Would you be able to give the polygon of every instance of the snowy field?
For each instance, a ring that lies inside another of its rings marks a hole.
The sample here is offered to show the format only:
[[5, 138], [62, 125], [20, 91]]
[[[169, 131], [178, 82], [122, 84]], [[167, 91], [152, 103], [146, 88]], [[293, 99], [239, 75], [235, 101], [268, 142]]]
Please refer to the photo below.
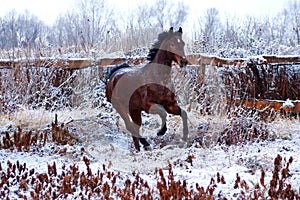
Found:
[[[126, 134], [123, 123], [115, 112], [104, 109], [81, 109], [62, 111], [54, 113], [42, 110], [30, 110], [23, 108], [17, 113], [1, 116], [2, 138], [6, 130], [14, 130], [18, 125], [25, 130], [36, 129], [49, 130], [56, 114], [58, 114], [58, 123], [66, 123], [70, 131], [78, 139], [71, 145], [63, 145], [49, 142], [44, 145], [31, 146], [30, 150], [20, 152], [16, 150], [0, 149], [1, 165], [1, 176], [8, 172], [9, 163], [25, 163], [28, 170], [34, 169], [34, 175], [41, 174], [49, 174], [49, 165], [56, 164], [57, 174], [61, 174], [70, 166], [77, 166], [79, 171], [88, 173], [84, 158], [89, 158], [91, 173], [96, 174], [104, 170], [114, 172], [118, 177], [116, 185], [121, 188], [125, 188], [126, 180], [134, 180], [137, 173], [141, 180], [146, 181], [151, 188], [158, 188], [158, 169], [162, 169], [167, 178], [171, 166], [175, 181], [185, 181], [187, 189], [197, 191], [200, 185], [206, 189], [214, 187], [213, 197], [230, 199], [249, 198], [258, 184], [262, 188], [261, 182], [262, 170], [266, 173], [264, 181], [266, 188], [270, 188], [270, 182], [274, 168], [274, 160], [278, 154], [283, 158], [281, 166], [285, 167], [291, 156], [293, 160], [289, 168], [288, 175], [285, 179], [285, 189], [289, 183], [299, 195], [300, 175], [300, 124], [299, 119], [284, 119], [278, 116], [275, 120], [267, 124], [268, 128], [272, 131], [274, 138], [269, 140], [252, 142], [228, 146], [217, 144], [215, 137], [222, 130], [227, 119], [223, 116], [203, 116], [192, 111], [188, 112], [190, 131], [190, 137], [195, 139], [200, 132], [207, 136], [206, 143], [204, 138], [202, 144], [190, 141], [188, 145], [181, 141], [181, 119], [173, 116], [168, 116], [168, 123], [169, 129], [165, 136], [159, 138], [155, 135], [159, 128], [160, 119], [155, 116], [144, 115], [143, 120], [142, 134], [147, 137], [151, 144], [152, 150], [135, 153], [131, 137]], [[20, 199], [30, 199], [34, 196], [30, 193], [35, 189], [32, 183], [25, 188], [12, 175], [8, 184], [3, 184], [3, 177], [0, 192], [1, 198]], [[79, 199], [83, 198], [100, 199], [104, 198], [103, 194], [94, 194], [90, 196], [78, 187], [75, 192], [71, 192], [67, 195], [59, 194], [58, 199]], [[160, 199], [161, 195], [158, 190], [152, 189], [151, 193], [154, 199]], [[112, 192], [110, 198], [122, 198]], [[268, 189], [263, 190], [263, 196], [268, 197]], [[241, 183], [237, 185], [237, 175], [241, 178]], [[218, 180], [218, 176], [223, 176], [222, 181]], [[141, 192], [135, 196], [143, 196]], [[45, 185], [45, 191], [50, 187]], [[61, 192], [57, 189], [56, 193]]]
[[[54, 68], [27, 68], [17, 74], [7, 69], [3, 69], [2, 86], [7, 89], [1, 97], [7, 102], [0, 107], [4, 112], [0, 117], [0, 158], [0, 199], [11, 199], [250, 199], [268, 199], [272, 198], [299, 199], [300, 171], [300, 125], [299, 116], [288, 117], [279, 113], [247, 110], [241, 107], [231, 107], [230, 112], [225, 113], [224, 88], [217, 71], [207, 68], [205, 84], [200, 86], [197, 79], [197, 68], [191, 66], [174, 70], [174, 81], [178, 102], [188, 112], [189, 142], [182, 142], [182, 121], [180, 117], [169, 115], [167, 120], [168, 132], [163, 136], [155, 136], [160, 128], [161, 119], [157, 116], [144, 113], [141, 134], [151, 144], [151, 151], [136, 152], [130, 135], [125, 129], [124, 122], [105, 98], [102, 76], [107, 69], [101, 67], [87, 68], [71, 72], [58, 70]], [[283, 105], [293, 107], [292, 101], [286, 100]], [[42, 94], [38, 89], [44, 88]], [[27, 73], [31, 78], [29, 82]]]
[[[249, 1], [247, 7], [245, 1], [238, 7], [238, 2], [219, 1], [220, 5], [211, 6], [213, 1], [206, 1], [211, 5], [206, 8], [204, 1], [178, 0], [132, 1], [128, 5], [112, 0], [78, 0], [58, 15], [51, 25], [32, 11], [47, 9], [46, 14], [54, 14], [43, 0], [39, 9], [38, 0], [34, 4], [14, 0], [1, 2], [0, 27], [0, 199], [33, 199], [120, 199], [124, 200], [141, 199], [161, 200], [178, 199], [300, 199], [300, 113], [291, 113], [300, 107], [300, 0], [289, 0], [275, 9], [278, 0], [273, 3]], [[176, 42], [163, 42], [155, 47], [162, 31], [171, 31], [170, 26], [182, 33], [182, 38], [185, 42], [184, 53], [194, 59], [188, 66], [180, 69], [175, 66], [171, 75], [178, 104], [188, 112], [189, 142], [182, 142], [182, 121], [179, 116], [167, 116], [168, 130], [164, 136], [156, 136], [162, 122], [159, 116], [144, 114], [140, 133], [150, 144], [152, 150], [136, 152], [130, 135], [125, 129], [124, 122], [106, 99], [104, 90], [107, 74], [113, 65], [133, 58], [132, 66], [143, 65], [150, 49], [163, 49], [165, 53], [170, 48], [161, 48], [166, 44], [173, 46]], [[59, 12], [63, 0], [58, 4], [51, 2]], [[14, 8], [24, 8], [31, 8], [23, 12]], [[264, 15], [255, 16], [258, 10]]]

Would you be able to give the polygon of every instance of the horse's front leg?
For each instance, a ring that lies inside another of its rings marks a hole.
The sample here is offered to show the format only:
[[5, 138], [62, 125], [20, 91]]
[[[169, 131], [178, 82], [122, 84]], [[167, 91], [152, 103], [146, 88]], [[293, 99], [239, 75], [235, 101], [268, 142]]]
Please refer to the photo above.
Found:
[[186, 141], [187, 141], [188, 137], [188, 126], [187, 119], [187, 115], [186, 111], [180, 108], [181, 111], [181, 115], [180, 113], [183, 123], [183, 140]]
[[174, 102], [176, 103], [166, 106], [165, 108], [168, 113], [176, 115], [180, 115], [182, 119], [183, 123], [183, 140], [186, 141], [187, 141], [188, 137], [188, 132], [189, 132], [188, 130], [187, 115], [186, 111], [182, 109], [178, 106], [177, 102]]

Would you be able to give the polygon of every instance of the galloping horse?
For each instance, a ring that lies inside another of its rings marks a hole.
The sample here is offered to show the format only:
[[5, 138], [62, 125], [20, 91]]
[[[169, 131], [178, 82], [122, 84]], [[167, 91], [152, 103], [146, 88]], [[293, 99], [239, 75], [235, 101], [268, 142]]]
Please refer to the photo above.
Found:
[[187, 62], [184, 51], [184, 47], [185, 43], [182, 39], [182, 28], [180, 27], [178, 31], [174, 32], [172, 26], [169, 31], [160, 33], [158, 36], [158, 40], [154, 43], [148, 54], [147, 59], [149, 63], [142, 67], [135, 67], [133, 68], [126, 64], [119, 65], [114, 67], [109, 74], [106, 89], [106, 97], [123, 119], [127, 129], [132, 135], [135, 147], [137, 151], [140, 151], [139, 141], [141, 142], [145, 149], [149, 149], [149, 144], [146, 139], [140, 136], [139, 130], [142, 123], [141, 112], [144, 111], [153, 114], [158, 114], [162, 120], [162, 125], [157, 135], [164, 135], [167, 129], [166, 122], [167, 113], [177, 115], [181, 115], [183, 122], [183, 140], [186, 141], [188, 137], [187, 115], [185, 111], [180, 108], [175, 98], [175, 92], [171, 80], [171, 70], [173, 61], [183, 67], [187, 64]]

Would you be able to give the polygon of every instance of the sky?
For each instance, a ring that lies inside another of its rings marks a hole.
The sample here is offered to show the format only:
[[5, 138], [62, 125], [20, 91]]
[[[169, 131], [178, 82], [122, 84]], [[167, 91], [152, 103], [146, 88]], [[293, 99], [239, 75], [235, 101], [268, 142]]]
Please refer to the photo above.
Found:
[[48, 24], [51, 25], [59, 14], [64, 12], [73, 6], [75, 1], [73, 0], [0, 0], [0, 16], [4, 17], [3, 16], [13, 9], [17, 11], [18, 12], [22, 12], [26, 10], [26, 9], [30, 11], [30, 13], [31, 13], [37, 16]]
[[[232, 16], [248, 16], [246, 15], [263, 16], [274, 15], [282, 10], [288, 4], [289, 0], [185, 0], [184, 2], [190, 6], [190, 13], [192, 18], [196, 18], [207, 9], [213, 7], [217, 8], [220, 12], [220, 14]], [[75, 2], [77, 0], [0, 0], [0, 15], [1, 17], [8, 13], [10, 10], [14, 9], [18, 12], [21, 12], [27, 9], [33, 14], [37, 16], [48, 24], [51, 25], [55, 20], [58, 15], [70, 9], [74, 8]], [[110, 0], [110, 2], [114, 4], [119, 9], [126, 12], [134, 5], [145, 0]], [[146, 2], [153, 1], [155, 0], [147, 0]]]

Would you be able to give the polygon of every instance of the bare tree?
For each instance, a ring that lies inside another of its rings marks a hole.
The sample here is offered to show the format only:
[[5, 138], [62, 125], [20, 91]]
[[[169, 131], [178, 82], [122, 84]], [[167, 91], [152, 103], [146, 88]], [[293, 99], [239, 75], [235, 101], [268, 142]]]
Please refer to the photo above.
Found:
[[300, 45], [300, 2], [297, 0], [290, 0], [289, 5], [290, 19], [293, 27], [292, 28], [295, 35], [295, 43], [299, 45]]
[[115, 29], [112, 9], [108, 9], [107, 1], [103, 0], [82, 0], [79, 4], [79, 12], [78, 12], [82, 28], [81, 33], [82, 31], [82, 36], [88, 43], [93, 44], [94, 44], [100, 40], [101, 41], [105, 40], [107, 31], [111, 32]]
[[157, 0], [153, 2], [140, 3], [134, 11], [130, 13], [128, 18], [124, 20], [125, 28], [125, 32], [122, 36], [122, 41], [126, 43], [122, 46], [127, 50], [143, 47], [148, 47], [151, 43], [156, 37], [158, 33], [164, 30], [168, 30], [170, 26], [178, 27], [183, 25], [188, 15], [188, 8], [183, 2], [179, 2], [175, 3], [167, 0]]
[[18, 36], [19, 46], [26, 47], [30, 46], [34, 47], [38, 46], [39, 41], [37, 41], [38, 38], [43, 39], [45, 24], [40, 20], [39, 20], [37, 16], [33, 15], [27, 10], [26, 9], [25, 13], [19, 15], [16, 22], [17, 24], [17, 32]]
[[12, 49], [18, 46], [17, 35], [17, 27], [16, 18], [17, 14], [15, 10], [11, 10], [6, 16], [5, 15], [2, 21], [1, 36], [1, 48], [5, 48]]
[[223, 31], [222, 26], [219, 15], [219, 11], [215, 8], [208, 8], [204, 13], [204, 15], [199, 17], [197, 27], [198, 31], [195, 32], [195, 38], [199, 43], [200, 46], [201, 44], [201, 51], [210, 52], [215, 49], [215, 47], [219, 41], [220, 35]]
[[283, 11], [277, 14], [272, 21], [272, 38], [273, 42], [276, 42], [280, 44], [287, 44], [288, 42], [288, 34], [287, 27], [289, 23], [289, 12], [285, 9], [283, 9]]
[[76, 5], [76, 9], [70, 11], [65, 14], [60, 16], [57, 20], [54, 26], [56, 30], [56, 37], [59, 44], [72, 45], [79, 46], [86, 51], [89, 51], [91, 47], [95, 47], [97, 45], [101, 45], [102, 48], [105, 48], [107, 41], [108, 34], [113, 34], [118, 31], [113, 14], [112, 9], [109, 8], [106, 0], [78, 0]]
[[[23, 13], [18, 13], [12, 9], [3, 19], [0, 19], [0, 49], [6, 49], [11, 50], [12, 54], [10, 55], [13, 59], [19, 56], [23, 57], [24, 56], [33, 56], [30, 54], [35, 51], [30, 51], [40, 48], [42, 43], [44, 39], [44, 35], [46, 35], [45, 31], [46, 27], [45, 23], [40, 20], [36, 16], [31, 14], [28, 10]], [[20, 50], [25, 48], [29, 51], [27, 53]], [[18, 54], [17, 56], [16, 51], [18, 47]]]
[[204, 23], [204, 27], [203, 33], [204, 31], [204, 36], [207, 40], [208, 43], [212, 43], [212, 42], [215, 38], [218, 31], [221, 27], [221, 24], [219, 15], [219, 11], [215, 8], [210, 8], [206, 10], [204, 18], [205, 19]]
[[188, 7], [182, 2], [178, 2], [176, 3], [165, 0], [156, 0], [149, 9], [151, 13], [151, 18], [148, 18], [151, 20], [160, 28], [163, 30], [166, 29], [171, 26], [183, 26], [181, 25], [185, 22], [188, 12]]

